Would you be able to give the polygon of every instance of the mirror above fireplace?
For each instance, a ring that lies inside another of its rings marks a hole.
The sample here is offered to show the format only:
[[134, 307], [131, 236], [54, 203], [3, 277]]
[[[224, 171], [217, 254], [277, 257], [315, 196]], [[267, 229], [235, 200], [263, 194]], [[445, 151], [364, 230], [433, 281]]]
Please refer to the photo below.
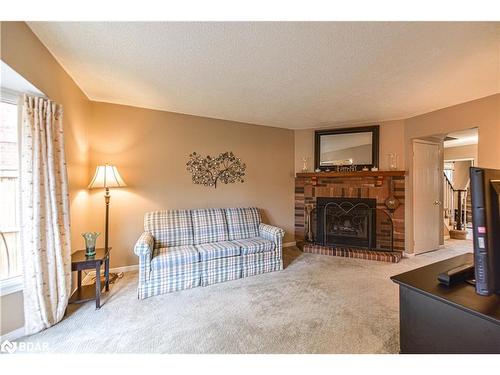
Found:
[[379, 151], [379, 125], [374, 126], [321, 130], [315, 131], [315, 169], [335, 171], [355, 171], [367, 168], [378, 167]]

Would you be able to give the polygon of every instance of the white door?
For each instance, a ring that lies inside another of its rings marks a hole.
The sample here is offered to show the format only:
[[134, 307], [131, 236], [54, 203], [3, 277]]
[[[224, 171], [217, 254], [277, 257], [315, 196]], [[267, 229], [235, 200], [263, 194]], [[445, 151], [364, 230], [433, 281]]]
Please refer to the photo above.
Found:
[[420, 141], [414, 141], [413, 146], [414, 155], [413, 170], [413, 194], [414, 228], [414, 253], [416, 254], [437, 249], [440, 243], [441, 227], [442, 218], [441, 213], [440, 190], [441, 175], [439, 148], [439, 144]]

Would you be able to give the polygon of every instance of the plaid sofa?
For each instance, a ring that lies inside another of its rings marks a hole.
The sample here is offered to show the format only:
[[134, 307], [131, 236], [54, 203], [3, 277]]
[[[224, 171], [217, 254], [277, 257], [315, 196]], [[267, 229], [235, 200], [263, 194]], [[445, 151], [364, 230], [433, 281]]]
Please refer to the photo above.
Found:
[[216, 283], [283, 269], [282, 252], [282, 239], [285, 233], [282, 229], [262, 223], [258, 208], [229, 208], [225, 209], [213, 208], [209, 209], [157, 211], [145, 214], [144, 232], [137, 241], [133, 251], [139, 258], [139, 276], [138, 297], [142, 299], [156, 295], [201, 286], [206, 286]]

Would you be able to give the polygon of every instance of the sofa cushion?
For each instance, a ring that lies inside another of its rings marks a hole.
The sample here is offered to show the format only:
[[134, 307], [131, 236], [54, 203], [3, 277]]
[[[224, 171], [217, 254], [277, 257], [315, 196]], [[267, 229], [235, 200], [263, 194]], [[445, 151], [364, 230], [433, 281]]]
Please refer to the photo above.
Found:
[[183, 246], [177, 246], [173, 247], [161, 248], [155, 250], [155, 254], [151, 261], [151, 269], [161, 269], [174, 266], [199, 262], [199, 253], [194, 245], [185, 245]]
[[250, 208], [231, 208], [225, 209], [225, 212], [227, 220], [229, 240], [242, 239], [256, 237], [259, 235], [260, 215], [258, 209], [254, 207]]
[[191, 214], [191, 210], [167, 210], [165, 211], [160, 211], [150, 212], [145, 215], [144, 224], [145, 231], [152, 233], [155, 241], [154, 248], [161, 248], [188, 245], [193, 245], [193, 228]]
[[211, 208], [213, 209], [198, 209], [191, 212], [193, 224], [193, 229], [194, 245], [228, 240], [228, 232], [226, 218], [223, 210], [221, 209]]
[[234, 242], [226, 241], [221, 241], [219, 242], [215, 242], [196, 245], [196, 247], [200, 255], [200, 260], [203, 261], [240, 255], [240, 246]]
[[273, 251], [275, 248], [275, 243], [269, 240], [265, 239], [261, 237], [252, 237], [254, 238], [249, 238], [236, 240], [232, 241], [234, 243], [240, 246], [241, 250], [241, 254], [244, 255]]

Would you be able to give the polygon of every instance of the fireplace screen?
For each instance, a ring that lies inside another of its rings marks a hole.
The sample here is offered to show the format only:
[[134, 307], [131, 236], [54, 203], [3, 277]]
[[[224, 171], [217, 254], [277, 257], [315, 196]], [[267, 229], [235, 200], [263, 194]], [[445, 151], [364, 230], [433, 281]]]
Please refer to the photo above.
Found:
[[349, 206], [345, 212], [346, 205], [340, 206], [342, 205], [333, 204], [326, 207], [326, 235], [351, 237], [368, 239], [369, 218], [371, 210], [363, 205]]
[[324, 245], [341, 246], [353, 246], [371, 248], [375, 247], [376, 203], [375, 199], [347, 198], [318, 198], [317, 203], [317, 242]]

